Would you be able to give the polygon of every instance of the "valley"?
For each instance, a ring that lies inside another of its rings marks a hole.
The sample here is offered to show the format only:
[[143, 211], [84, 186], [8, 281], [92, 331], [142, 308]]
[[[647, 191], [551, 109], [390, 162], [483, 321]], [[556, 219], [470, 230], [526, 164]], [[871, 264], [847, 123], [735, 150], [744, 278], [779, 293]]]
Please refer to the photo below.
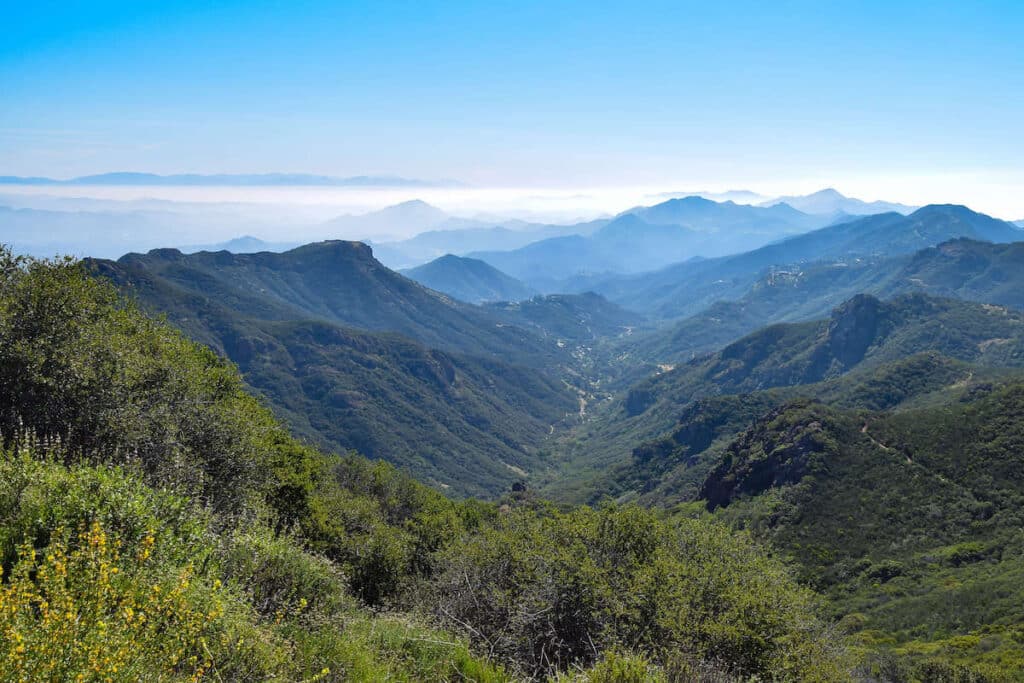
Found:
[[[1024, 382], [1024, 230], [961, 207], [939, 206], [851, 218], [820, 227], [818, 219], [778, 204], [771, 211], [703, 200], [670, 202], [626, 213], [585, 236], [545, 238], [507, 252], [444, 257], [401, 273], [388, 269], [364, 243], [333, 240], [272, 252], [151, 250], [111, 260], [85, 259], [85, 270], [237, 367], [242, 381], [303, 441], [326, 452], [383, 460], [454, 500], [495, 500], [530, 506], [545, 498], [566, 511], [584, 505], [640, 506], [675, 526], [703, 519], [741, 531], [776, 552], [803, 585], [822, 595], [827, 616], [864, 672], [888, 665], [911, 672], [934, 666], [973, 672], [1013, 670], [1024, 623], [1010, 581], [1024, 566], [1019, 525], [1019, 395]], [[601, 262], [561, 259], [572, 240], [612, 240]], [[725, 216], [750, 251], [719, 241], [721, 254], [696, 252]], [[998, 591], [998, 601], [963, 612], [979, 592]], [[659, 270], [647, 248], [682, 261]], [[567, 292], [548, 293], [557, 280], [534, 275], [558, 272]], [[644, 247], [648, 228], [664, 236]], [[632, 263], [655, 266], [638, 275]], [[527, 252], [527, 268], [512, 265]]]

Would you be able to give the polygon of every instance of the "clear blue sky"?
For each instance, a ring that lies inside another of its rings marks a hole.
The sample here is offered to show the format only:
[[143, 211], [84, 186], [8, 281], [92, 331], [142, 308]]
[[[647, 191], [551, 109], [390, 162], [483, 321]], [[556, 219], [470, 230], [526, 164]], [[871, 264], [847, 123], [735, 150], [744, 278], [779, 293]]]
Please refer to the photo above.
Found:
[[269, 2], [1, 2], [4, 26], [0, 49], [0, 174], [67, 176], [116, 170], [171, 172], [308, 172], [341, 175], [380, 173], [432, 178], [455, 178], [478, 184], [563, 185], [697, 181], [720, 183], [811, 177], [926, 176], [937, 173], [1012, 173], [1021, 169], [1024, 151], [1024, 2], [784, 2]]

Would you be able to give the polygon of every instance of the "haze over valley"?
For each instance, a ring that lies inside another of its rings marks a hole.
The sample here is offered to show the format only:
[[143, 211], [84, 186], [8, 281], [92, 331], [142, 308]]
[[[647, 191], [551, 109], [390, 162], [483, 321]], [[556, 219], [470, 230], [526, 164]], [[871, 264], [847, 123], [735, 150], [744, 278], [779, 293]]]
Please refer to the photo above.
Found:
[[0, 71], [0, 681], [650, 683], [1024, 683], [1024, 60], [1019, 3], [610, 3], [292, 2], [145, 3], [97, 2], [6, 6]]

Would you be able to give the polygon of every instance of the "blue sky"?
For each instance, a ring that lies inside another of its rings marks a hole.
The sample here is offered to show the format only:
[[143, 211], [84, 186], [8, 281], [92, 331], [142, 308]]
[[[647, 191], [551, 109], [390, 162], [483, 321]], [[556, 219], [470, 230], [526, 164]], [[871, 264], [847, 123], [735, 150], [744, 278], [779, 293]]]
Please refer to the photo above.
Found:
[[818, 182], [868, 188], [875, 177], [881, 194], [891, 179], [956, 186], [956, 178], [980, 185], [1021, 177], [1024, 136], [1024, 2], [663, 2], [187, 2], [14, 2], [2, 0], [5, 26], [0, 53], [0, 174], [66, 176], [125, 169], [158, 172], [305, 172], [345, 175], [382, 173], [431, 178], [455, 178], [479, 185], [557, 186], [705, 184], [709, 186]]

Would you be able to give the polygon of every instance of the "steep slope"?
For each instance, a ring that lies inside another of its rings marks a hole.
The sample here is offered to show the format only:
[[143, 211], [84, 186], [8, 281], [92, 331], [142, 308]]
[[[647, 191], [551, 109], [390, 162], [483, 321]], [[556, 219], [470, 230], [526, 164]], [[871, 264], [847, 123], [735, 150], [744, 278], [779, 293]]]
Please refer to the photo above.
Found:
[[996, 244], [961, 238], [907, 256], [859, 259], [849, 262], [823, 262], [806, 264], [789, 270], [773, 269], [752, 284], [746, 294], [734, 301], [718, 301], [699, 313], [669, 326], [622, 344], [621, 352], [630, 354], [636, 362], [628, 379], [659, 365], [683, 363], [702, 353], [716, 349], [762, 326], [778, 322], [806, 320], [824, 315], [841, 301], [861, 291], [885, 298], [913, 292], [1024, 309], [1024, 243]]
[[475, 304], [497, 301], [518, 301], [533, 296], [536, 292], [520, 281], [505, 274], [483, 261], [449, 254], [421, 266], [403, 271], [402, 274], [436, 291], [442, 292], [462, 301]]
[[957, 239], [914, 254], [879, 291], [884, 294], [911, 291], [920, 291], [936, 296], [952, 297], [1024, 309], [1024, 241], [1007, 244], [995, 244], [967, 239]]
[[645, 505], [670, 506], [680, 501], [696, 501], [701, 483], [722, 458], [726, 448], [737, 436], [765, 414], [797, 399], [815, 399], [837, 408], [857, 410], [904, 410], [934, 405], [948, 405], [992, 384], [1023, 376], [1021, 369], [992, 368], [956, 360], [929, 350], [880, 365], [860, 367], [844, 375], [817, 383], [775, 388], [747, 393], [717, 395], [695, 400], [682, 407], [672, 428], [662, 436], [640, 444], [633, 450], [631, 458], [609, 469], [591, 484], [592, 490], [616, 496], [628, 496]]
[[[543, 466], [538, 451], [554, 425], [577, 411], [577, 399], [557, 375], [508, 364], [496, 357], [516, 355], [509, 348], [518, 344], [540, 364], [573, 360], [555, 341], [504, 322], [477, 308], [453, 302], [379, 266], [361, 244], [331, 243], [280, 254], [232, 255], [224, 252], [186, 257], [173, 250], [126, 257], [118, 262], [90, 261], [92, 270], [108, 277], [149, 310], [166, 314], [172, 323], [237, 363], [249, 384], [268, 397], [276, 411], [301, 434], [333, 450], [355, 449], [408, 468], [425, 480], [448, 487], [458, 495], [493, 495]], [[456, 345], [470, 346], [488, 354], [489, 358], [435, 350], [397, 335], [360, 332], [332, 321], [342, 316], [360, 322], [379, 312], [368, 324], [401, 326], [427, 336], [449, 332]]]
[[1019, 640], [1024, 631], [1020, 577], [1024, 574], [1024, 538], [1021, 534], [1021, 504], [1024, 499], [1022, 411], [1024, 407], [1024, 384], [1015, 381], [1005, 386], [980, 390], [961, 401], [935, 408], [876, 414], [855, 413], [808, 402], [789, 403], [763, 416], [733, 442], [700, 489], [707, 506], [735, 524], [744, 526], [799, 561], [805, 577], [826, 591], [835, 614], [864, 644], [875, 643], [913, 657], [942, 655], [954, 662], [992, 667], [993, 680], [1018, 680], [1022, 667]]
[[224, 338], [226, 355], [237, 362], [247, 382], [266, 396], [296, 432], [334, 452], [354, 450], [367, 457], [383, 459], [407, 469], [419, 479], [460, 496], [493, 497], [546, 465], [539, 453], [552, 425], [575, 413], [577, 400], [560, 382], [535, 371], [473, 357], [432, 350], [395, 335], [367, 334], [322, 322], [233, 323]]
[[184, 255], [176, 250], [154, 250], [145, 255], [131, 253], [115, 262], [90, 261], [99, 272], [130, 288], [150, 307], [167, 312], [175, 322], [192, 335], [201, 335], [202, 329], [191, 329], [196, 323], [187, 306], [182, 307], [180, 296], [164, 302], [162, 284], [173, 285], [177, 292], [213, 302], [242, 317], [266, 320], [321, 320], [372, 331], [398, 332], [433, 348], [496, 358], [538, 367], [556, 365], [565, 359], [557, 347], [522, 329], [499, 324], [482, 309], [450, 299], [388, 269], [374, 259], [370, 247], [357, 242], [334, 241], [311, 244], [282, 253], [233, 254], [221, 252]]
[[841, 377], [854, 370], [865, 372], [925, 352], [935, 352], [949, 359], [994, 368], [1024, 368], [1024, 315], [1001, 307], [934, 298], [914, 293], [886, 302], [861, 294], [838, 307], [828, 319], [766, 327], [731, 344], [717, 353], [697, 358], [635, 384], [621, 396], [601, 407], [596, 417], [577, 428], [573, 441], [565, 443], [562, 451], [565, 479], [552, 494], [588, 498], [587, 490], [595, 490], [592, 480], [609, 466], [628, 461], [638, 444], [664, 437], [677, 423], [682, 410], [692, 402], [717, 396], [763, 391], [773, 388], [797, 387]]
[[624, 407], [633, 415], [641, 414], [657, 402], [724, 393], [733, 393], [816, 382], [842, 374], [864, 362], [881, 363], [924, 351], [937, 351], [951, 358], [993, 366], [1009, 367], [1024, 364], [1024, 315], [1002, 307], [910, 294], [885, 302], [868, 295], [858, 295], [837, 308], [828, 319], [802, 323], [772, 325], [729, 345], [717, 353], [690, 362], [640, 384], [631, 390]]

